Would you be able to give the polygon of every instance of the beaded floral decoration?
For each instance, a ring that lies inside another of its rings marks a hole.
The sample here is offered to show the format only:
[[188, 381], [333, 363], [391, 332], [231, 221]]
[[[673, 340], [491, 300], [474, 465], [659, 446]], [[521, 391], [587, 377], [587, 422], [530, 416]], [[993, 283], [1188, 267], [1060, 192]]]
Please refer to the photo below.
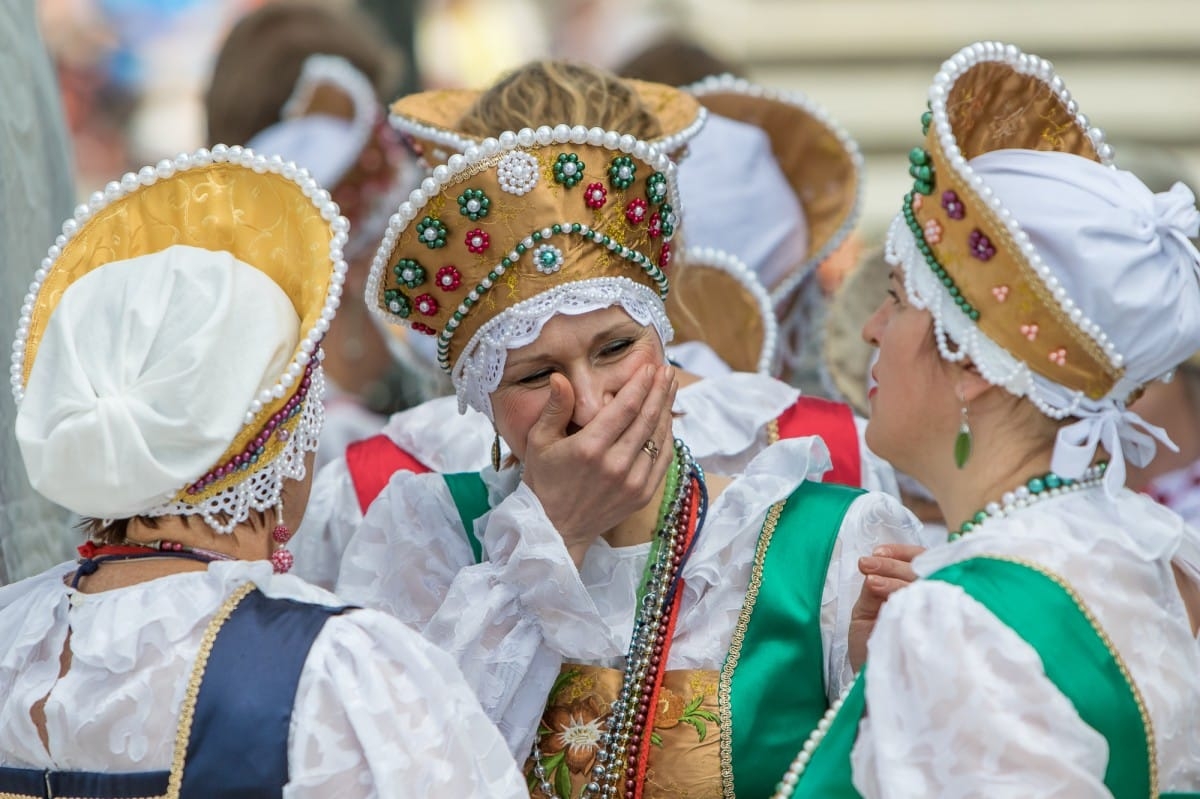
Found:
[[[996, 42], [972, 44], [944, 63], [929, 92], [929, 110], [921, 117], [926, 142], [909, 153], [912, 187], [889, 234], [888, 259], [904, 265], [908, 292], [918, 306], [930, 308], [940, 351], [945, 359], [956, 361], [969, 356], [987, 380], [1033, 401], [1046, 415], [1064, 419], [1085, 397], [1096, 401], [1114, 391], [1124, 373], [1122, 357], [1102, 330], [1083, 315], [1042, 260], [1033, 243], [968, 162], [970, 158], [998, 149], [1016, 148], [1060, 151], [1108, 164], [1112, 154], [1100, 130], [1090, 126], [1047, 61]], [[1067, 403], [1038, 388], [1033, 373], [1070, 390], [1077, 398]], [[1002, 121], [994, 118], [995, 107], [1013, 109]]]
[[[480, 329], [508, 309], [551, 289], [571, 282], [621, 279], [643, 287], [651, 297], [665, 298], [669, 282], [665, 271], [677, 222], [673, 208], [678, 204], [674, 165], [660, 150], [627, 134], [561, 125], [504, 133], [437, 167], [396, 213], [373, 262], [367, 290], [375, 308], [388, 322], [410, 322], [418, 316], [424, 330], [436, 334], [439, 365], [449, 373]], [[406, 266], [419, 259], [425, 274], [444, 275], [452, 265], [459, 280], [410, 281]], [[653, 206], [660, 222], [654, 231], [641, 218]], [[437, 283], [438, 299], [429, 294], [430, 282]]]
[[[323, 419], [320, 345], [338, 306], [347, 267], [343, 255], [350, 226], [327, 191], [320, 188], [307, 171], [277, 157], [267, 158], [240, 146], [217, 145], [130, 172], [91, 195], [67, 221], [39, 267], [21, 308], [10, 371], [13, 396], [19, 405], [46, 325], [62, 293], [76, 280], [105, 264], [158, 251], [164, 241], [224, 251], [261, 270], [288, 294], [300, 317], [300, 339], [292, 357], [272, 385], [263, 389], [244, 412], [243, 426], [216, 464], [171, 495], [145, 515], [201, 515], [212, 528], [227, 533], [251, 511], [277, 506], [285, 479], [303, 477], [305, 453], [314, 451]], [[124, 214], [139, 213], [147, 221], [130, 236]], [[234, 203], [237, 196], [259, 196], [259, 202], [250, 206]], [[273, 223], [282, 215], [292, 220], [286, 228]], [[237, 235], [251, 229], [255, 235]]]

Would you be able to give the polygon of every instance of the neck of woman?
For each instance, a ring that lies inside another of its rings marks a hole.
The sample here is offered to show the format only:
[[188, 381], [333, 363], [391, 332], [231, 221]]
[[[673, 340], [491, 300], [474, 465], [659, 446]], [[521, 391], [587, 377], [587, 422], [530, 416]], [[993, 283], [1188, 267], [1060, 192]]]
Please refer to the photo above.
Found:
[[944, 457], [938, 459], [933, 451], [928, 454], [936, 461], [924, 476], [915, 475], [933, 494], [944, 516], [946, 526], [952, 533], [991, 503], [1001, 504], [1002, 496], [1024, 485], [1032, 478], [1049, 473], [1053, 450], [1053, 439], [1031, 448], [1026, 441], [1024, 447], [1014, 442], [1018, 438], [1004, 432], [973, 425], [975, 429], [972, 455], [961, 469], [957, 468], [952, 457], [952, 446], [948, 441], [944, 448]]

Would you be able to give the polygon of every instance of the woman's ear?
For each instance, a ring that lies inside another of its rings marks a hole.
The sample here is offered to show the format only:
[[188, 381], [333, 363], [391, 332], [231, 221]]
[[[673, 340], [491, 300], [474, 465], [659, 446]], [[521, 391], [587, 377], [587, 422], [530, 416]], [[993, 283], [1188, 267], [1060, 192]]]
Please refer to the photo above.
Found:
[[956, 392], [960, 399], [969, 404], [976, 400], [989, 390], [996, 387], [982, 377], [974, 363], [967, 358], [962, 363], [956, 364], [957, 372]]

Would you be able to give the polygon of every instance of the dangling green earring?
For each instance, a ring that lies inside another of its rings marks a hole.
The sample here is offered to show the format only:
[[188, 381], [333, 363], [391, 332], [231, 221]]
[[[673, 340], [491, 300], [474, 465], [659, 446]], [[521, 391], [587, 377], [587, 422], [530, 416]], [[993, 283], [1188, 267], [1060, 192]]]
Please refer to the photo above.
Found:
[[957, 469], [963, 469], [972, 454], [973, 444], [973, 439], [968, 420], [968, 412], [964, 398], [962, 402], [960, 427], [954, 443], [954, 456]]
[[498, 472], [501, 467], [501, 454], [500, 441], [498, 433], [496, 431], [491, 451], [491, 462], [494, 469]]

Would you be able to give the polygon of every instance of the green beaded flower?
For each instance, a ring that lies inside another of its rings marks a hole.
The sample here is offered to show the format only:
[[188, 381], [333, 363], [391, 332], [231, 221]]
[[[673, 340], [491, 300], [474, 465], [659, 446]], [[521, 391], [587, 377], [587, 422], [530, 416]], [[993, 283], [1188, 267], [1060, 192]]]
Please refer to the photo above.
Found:
[[566, 188], [572, 188], [582, 181], [586, 164], [580, 161], [576, 153], [559, 153], [553, 167], [555, 181]]
[[457, 199], [460, 213], [473, 221], [477, 221], [487, 216], [489, 211], [490, 201], [482, 189], [466, 189]]
[[385, 290], [384, 296], [385, 304], [390, 312], [402, 318], [408, 318], [412, 310], [412, 304], [410, 299], [401, 291], [395, 289]]
[[667, 199], [668, 193], [666, 176], [660, 172], [653, 172], [647, 180], [647, 199], [651, 205], [659, 205]]
[[426, 271], [416, 260], [410, 259], [402, 259], [393, 267], [393, 271], [398, 281], [410, 289], [415, 289], [424, 283], [426, 279]]
[[636, 178], [636, 166], [632, 158], [625, 156], [619, 156], [613, 159], [608, 170], [610, 185], [615, 189], [622, 190], [626, 189], [633, 184]]
[[927, 110], [922, 114], [921, 119], [922, 135], [928, 135], [929, 129], [932, 123], [932, 119], [933, 117], [930, 105], [927, 102]]
[[430, 249], [436, 249], [446, 246], [448, 229], [437, 217], [426, 216], [415, 226], [420, 241]]
[[916, 147], [910, 151], [909, 156], [910, 163], [909, 174], [915, 179], [914, 189], [922, 195], [930, 195], [933, 191], [935, 180], [934, 168], [929, 153], [920, 147]]
[[660, 207], [659, 212], [661, 220], [661, 233], [664, 238], [671, 238], [674, 234], [674, 230], [675, 218], [672, 206], [668, 203], [663, 202]]

